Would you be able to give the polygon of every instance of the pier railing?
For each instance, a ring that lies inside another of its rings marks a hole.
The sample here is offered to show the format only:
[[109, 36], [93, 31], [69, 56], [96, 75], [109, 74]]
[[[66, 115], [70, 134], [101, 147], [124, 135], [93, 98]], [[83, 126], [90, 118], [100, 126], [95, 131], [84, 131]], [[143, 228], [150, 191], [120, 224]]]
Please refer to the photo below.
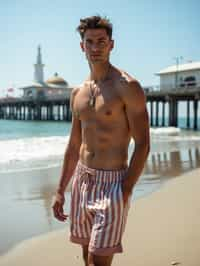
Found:
[[200, 91], [200, 83], [191, 84], [187, 83], [189, 84], [179, 84], [176, 88], [175, 86], [170, 84], [168, 85], [164, 85], [162, 86], [158, 85], [144, 86], [143, 88], [146, 93], [157, 92], [170, 92], [177, 93], [175, 92], [187, 93], [196, 91]]

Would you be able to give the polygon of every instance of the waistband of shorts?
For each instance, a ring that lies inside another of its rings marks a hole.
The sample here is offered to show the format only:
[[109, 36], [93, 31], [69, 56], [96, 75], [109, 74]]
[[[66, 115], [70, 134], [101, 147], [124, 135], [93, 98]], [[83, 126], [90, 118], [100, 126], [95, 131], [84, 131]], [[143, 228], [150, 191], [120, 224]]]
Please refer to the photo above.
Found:
[[116, 170], [112, 170], [96, 169], [88, 167], [79, 160], [77, 164], [78, 171], [80, 176], [83, 177], [81, 176], [89, 175], [89, 178], [95, 182], [108, 183], [118, 182], [122, 180], [123, 180], [124, 177], [127, 171], [127, 167], [125, 168], [120, 169]]

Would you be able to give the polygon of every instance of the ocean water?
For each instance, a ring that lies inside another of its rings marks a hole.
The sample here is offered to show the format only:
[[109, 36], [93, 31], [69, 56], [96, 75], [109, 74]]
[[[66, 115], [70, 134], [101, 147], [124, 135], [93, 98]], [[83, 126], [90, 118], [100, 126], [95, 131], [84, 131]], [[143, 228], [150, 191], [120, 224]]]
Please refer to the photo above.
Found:
[[[0, 254], [7, 251], [21, 241], [30, 237], [54, 230], [68, 225], [68, 221], [66, 224], [60, 223], [54, 219], [52, 212], [52, 200], [59, 178], [61, 170], [64, 152], [68, 142], [71, 127], [71, 123], [67, 122], [47, 122], [0, 120], [0, 206], [1, 210], [6, 210], [0, 220]], [[181, 174], [196, 168], [200, 167], [200, 130], [187, 130], [183, 128], [165, 127], [166, 128], [159, 127], [157, 128], [151, 128], [151, 150], [143, 172], [134, 190], [133, 196], [133, 200], [146, 196], [158, 189], [170, 179], [179, 177]], [[69, 212], [70, 193], [66, 191], [66, 198], [65, 211]], [[134, 149], [134, 142], [131, 142], [129, 148], [129, 159]], [[184, 128], [186, 124], [186, 121], [183, 117], [178, 123]]]

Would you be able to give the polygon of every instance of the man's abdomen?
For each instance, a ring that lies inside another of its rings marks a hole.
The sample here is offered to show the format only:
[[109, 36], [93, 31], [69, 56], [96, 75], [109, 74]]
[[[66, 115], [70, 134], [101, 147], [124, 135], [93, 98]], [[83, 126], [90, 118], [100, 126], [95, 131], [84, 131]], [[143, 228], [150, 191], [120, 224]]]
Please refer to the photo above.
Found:
[[121, 169], [127, 166], [128, 151], [128, 147], [130, 139], [130, 133], [126, 121], [123, 116], [117, 121], [100, 121], [102, 120], [94, 121], [85, 121], [82, 127], [82, 142], [80, 150], [80, 160], [87, 166], [92, 168], [108, 170]]
[[122, 169], [126, 167], [127, 165], [128, 151], [127, 153], [128, 149], [127, 147], [121, 148], [123, 147], [113, 147], [109, 146], [105, 149], [96, 149], [98, 148], [92, 149], [87, 149], [87, 145], [82, 144], [81, 146], [80, 153], [80, 161], [89, 167], [97, 169], [111, 170], [118, 169]]

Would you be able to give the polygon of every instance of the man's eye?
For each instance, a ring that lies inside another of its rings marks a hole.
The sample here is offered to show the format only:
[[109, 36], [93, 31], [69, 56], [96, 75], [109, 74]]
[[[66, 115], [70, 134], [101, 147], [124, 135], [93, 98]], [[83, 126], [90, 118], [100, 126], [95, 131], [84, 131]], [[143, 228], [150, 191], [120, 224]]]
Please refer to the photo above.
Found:
[[105, 41], [100, 41], [99, 44], [101, 45], [105, 45]]
[[90, 40], [85, 41], [89, 44], [91, 44], [93, 42]]

